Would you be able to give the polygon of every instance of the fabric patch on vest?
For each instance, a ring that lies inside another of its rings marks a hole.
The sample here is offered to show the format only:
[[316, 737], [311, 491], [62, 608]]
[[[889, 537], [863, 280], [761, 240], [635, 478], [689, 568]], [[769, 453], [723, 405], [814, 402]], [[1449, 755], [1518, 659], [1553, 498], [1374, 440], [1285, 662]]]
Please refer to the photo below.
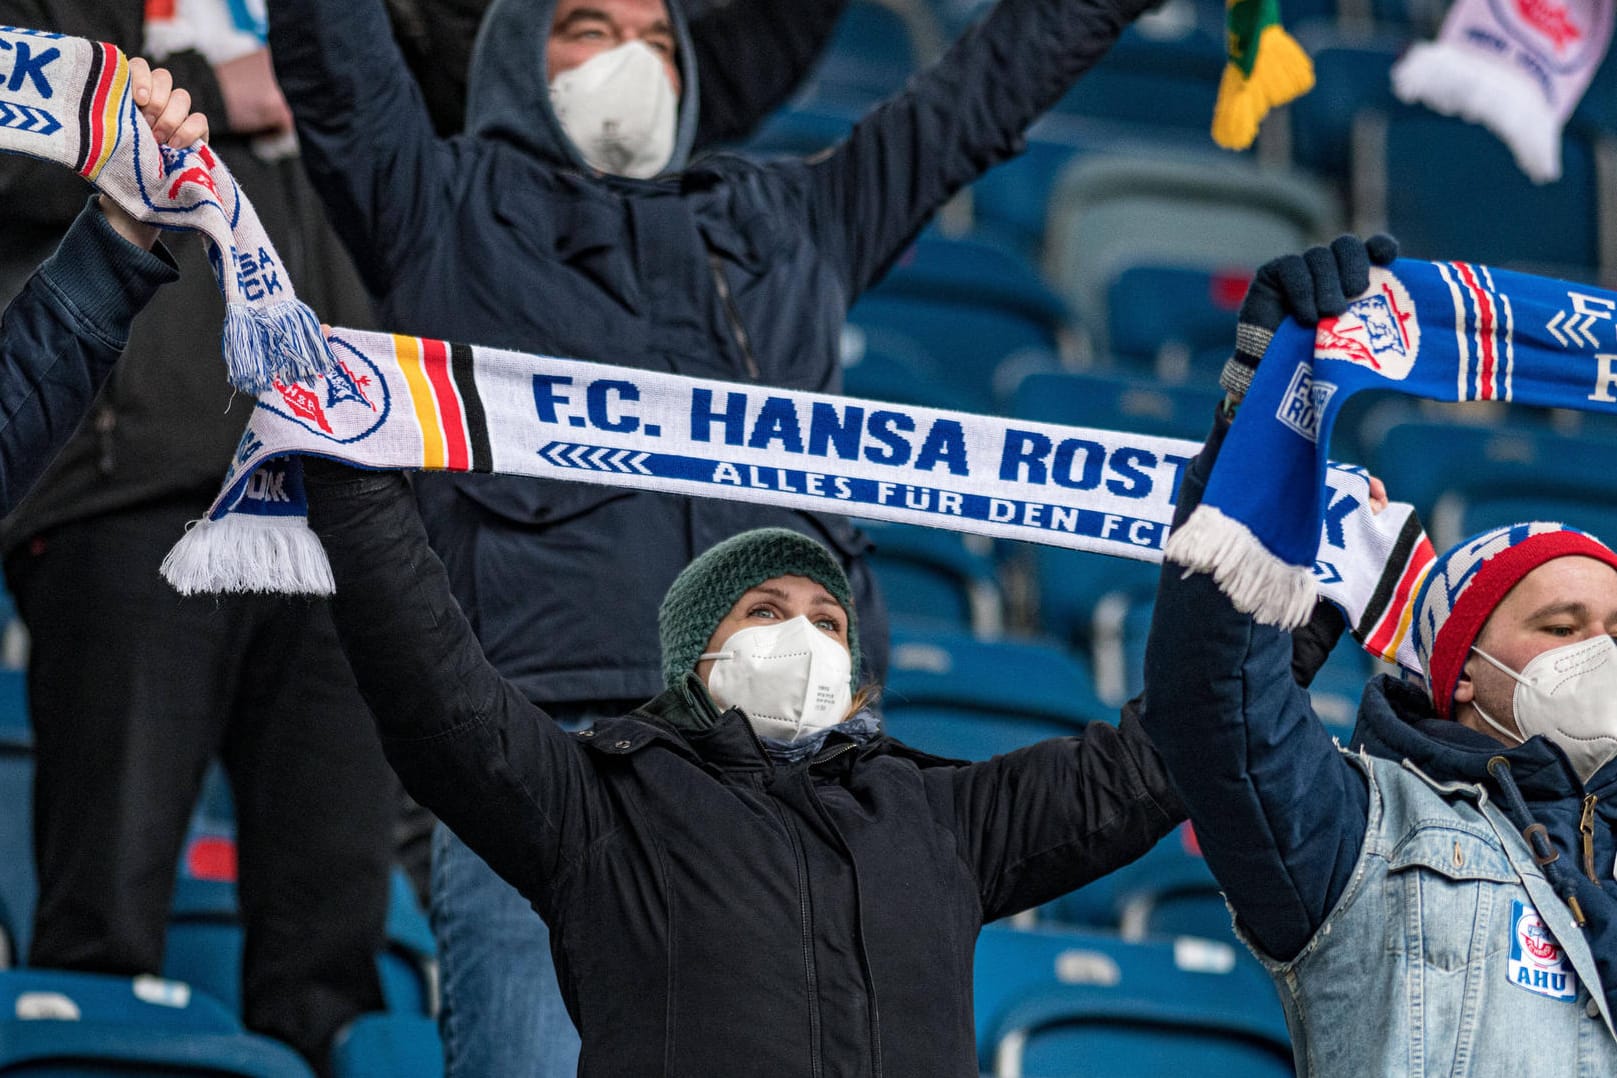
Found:
[[1576, 1000], [1578, 986], [1577, 974], [1571, 969], [1565, 953], [1532, 905], [1514, 899], [1512, 906], [1512, 921], [1513, 931], [1508, 964], [1508, 977], [1513, 985], [1552, 999], [1568, 1002]]

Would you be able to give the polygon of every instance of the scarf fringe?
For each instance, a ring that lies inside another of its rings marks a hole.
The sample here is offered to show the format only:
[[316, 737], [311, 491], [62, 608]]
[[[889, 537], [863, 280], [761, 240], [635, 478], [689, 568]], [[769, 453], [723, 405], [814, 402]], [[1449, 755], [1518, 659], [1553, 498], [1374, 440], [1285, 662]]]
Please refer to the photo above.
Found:
[[336, 591], [330, 565], [320, 541], [302, 517], [260, 517], [230, 514], [219, 520], [202, 519], [194, 523], [161, 563], [161, 574], [179, 592], [186, 595], [228, 592], [257, 592], [330, 596]]
[[227, 303], [222, 345], [229, 380], [236, 387], [255, 396], [270, 389], [277, 380], [288, 383], [311, 380], [335, 365], [316, 315], [301, 301], [292, 300], [268, 305]]
[[1226, 64], [1217, 96], [1211, 130], [1214, 142], [1225, 149], [1246, 150], [1255, 139], [1261, 122], [1271, 109], [1284, 105], [1312, 89], [1315, 81], [1311, 59], [1297, 41], [1279, 25], [1270, 25], [1260, 33], [1257, 59], [1249, 75], [1244, 75], [1234, 63]]
[[1316, 602], [1316, 582], [1310, 567], [1291, 565], [1270, 553], [1248, 527], [1212, 506], [1205, 504], [1198, 506], [1184, 523], [1172, 530], [1164, 549], [1164, 560], [1174, 562], [1195, 571], [1210, 573], [1219, 587], [1239, 611], [1250, 614], [1256, 621], [1292, 630], [1308, 622]]
[[1440, 42], [1415, 43], [1390, 72], [1396, 97], [1408, 104], [1422, 104], [1442, 114], [1485, 126], [1509, 147], [1519, 168], [1535, 183], [1544, 184], [1558, 180], [1561, 174], [1561, 124], [1544, 100], [1541, 89], [1525, 75], [1478, 53]]

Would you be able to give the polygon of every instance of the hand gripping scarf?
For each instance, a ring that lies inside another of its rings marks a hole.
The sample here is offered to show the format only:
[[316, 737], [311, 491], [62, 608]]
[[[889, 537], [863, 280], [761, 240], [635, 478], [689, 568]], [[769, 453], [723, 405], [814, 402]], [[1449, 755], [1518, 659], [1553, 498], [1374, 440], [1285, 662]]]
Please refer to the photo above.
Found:
[[286, 270], [251, 206], [224, 165], [203, 143], [181, 151], [157, 144], [133, 100], [126, 56], [108, 44], [26, 29], [0, 28], [0, 151], [15, 152], [63, 164], [89, 180], [134, 217], [161, 227], [199, 231], [207, 242], [214, 273], [226, 301], [223, 349], [229, 381], [254, 395], [270, 388], [276, 378], [301, 379], [324, 373], [331, 361], [316, 318], [295, 296]]
[[1211, 574], [1237, 607], [1262, 622], [1294, 628], [1308, 619], [1316, 594], [1314, 568], [1323, 520], [1329, 520], [1324, 447], [1344, 400], [1360, 390], [1383, 389], [1444, 401], [1501, 401], [1606, 412], [1617, 411], [1617, 292], [1461, 262], [1436, 263], [1400, 260], [1388, 268], [1371, 268], [1371, 288], [1340, 317], [1326, 319], [1312, 332], [1288, 320], [1271, 341], [1210, 479], [1204, 500], [1166, 545], [1166, 560]]

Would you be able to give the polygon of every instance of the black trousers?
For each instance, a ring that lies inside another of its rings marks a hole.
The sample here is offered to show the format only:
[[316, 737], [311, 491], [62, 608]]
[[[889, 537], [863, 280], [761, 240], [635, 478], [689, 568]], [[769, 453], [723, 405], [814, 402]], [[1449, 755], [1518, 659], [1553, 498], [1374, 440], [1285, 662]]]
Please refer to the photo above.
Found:
[[28, 683], [36, 754], [33, 833], [39, 895], [28, 962], [35, 966], [132, 975], [159, 972], [178, 857], [205, 767], [217, 754], [231, 779], [237, 815], [240, 905], [245, 929], [243, 1008], [248, 1028], [286, 1041], [323, 1069], [333, 1035], [357, 1014], [383, 1006], [375, 959], [383, 943], [397, 788], [322, 601], [272, 596], [181, 597], [158, 575], [159, 561], [201, 509], [188, 498], [59, 527], [22, 545], [6, 561], [7, 579], [32, 638]]

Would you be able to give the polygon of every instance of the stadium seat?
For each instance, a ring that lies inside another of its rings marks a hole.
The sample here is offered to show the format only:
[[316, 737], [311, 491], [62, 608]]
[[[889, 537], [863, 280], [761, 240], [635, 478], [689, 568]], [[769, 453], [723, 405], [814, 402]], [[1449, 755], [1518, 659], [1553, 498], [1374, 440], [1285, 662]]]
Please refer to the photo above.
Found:
[[0, 1075], [52, 1078], [311, 1078], [311, 1072], [291, 1048], [246, 1032], [224, 1007], [176, 982], [147, 977], [136, 979], [42, 970], [0, 971]]
[[995, 373], [1005, 360], [1030, 351], [1048, 355], [1060, 352], [1069, 321], [1065, 303], [1045, 286], [1036, 269], [1012, 252], [996, 244], [929, 233], [922, 236], [889, 272], [884, 280], [850, 309], [849, 322], [870, 334], [882, 329], [905, 334], [932, 357], [945, 386], [977, 410], [992, 410], [997, 400]]
[[441, 1078], [443, 1071], [443, 1052], [436, 1021], [429, 1017], [405, 1014], [369, 1014], [360, 1017], [338, 1036], [332, 1051], [332, 1072], [335, 1078]]
[[1031, 553], [1036, 585], [1038, 623], [1043, 630], [1090, 654], [1096, 690], [1101, 699], [1114, 708], [1127, 699], [1121, 654], [1105, 650], [1116, 642], [1110, 634], [1124, 611], [1139, 604], [1149, 606], [1155, 594], [1161, 567], [1155, 562], [1129, 561], [1104, 555], [1039, 545]]
[[964, 630], [980, 635], [993, 635], [1003, 630], [1003, 604], [994, 564], [984, 551], [989, 541], [939, 529], [877, 521], [860, 521], [860, 527], [876, 545], [869, 561], [877, 576], [890, 616], [914, 627]]
[[1178, 1074], [1205, 1076], [1291, 1076], [1292, 1058], [1281, 1008], [1267, 975], [1229, 943], [1191, 938], [1130, 942], [1106, 933], [1048, 929], [1030, 931], [993, 925], [984, 928], [977, 945], [975, 1003], [981, 1065], [994, 1075], [1046, 1076], [1092, 1074], [1124, 1078]]
[[921, 0], [854, 0], [843, 14], [819, 64], [806, 79], [798, 96], [802, 100], [859, 106], [871, 105], [902, 89], [911, 74], [931, 61], [942, 49], [943, 32], [934, 12]]
[[1466, 495], [1484, 492], [1490, 497], [1529, 495], [1605, 504], [1617, 503], [1617, 471], [1612, 470], [1604, 443], [1520, 428], [1499, 429], [1436, 423], [1407, 423], [1388, 429], [1373, 458], [1371, 469], [1386, 482], [1391, 497], [1414, 504], [1430, 528], [1438, 548], [1465, 536], [1453, 534], [1457, 528], [1438, 528], [1434, 510], [1441, 496], [1451, 491]]
[[[166, 939], [163, 972], [166, 977], [192, 985], [238, 1014], [240, 1010], [243, 933], [236, 891], [234, 835], [213, 825], [197, 824], [189, 834], [178, 873]], [[390, 1013], [430, 1014], [436, 1011], [437, 993], [433, 938], [427, 920], [401, 871], [395, 870], [391, 878], [385, 949], [377, 958], [385, 1006]]]
[[1299, 251], [1331, 233], [1338, 213], [1328, 190], [1301, 175], [1265, 169], [1247, 161], [1210, 154], [1090, 156], [1075, 160], [1058, 179], [1051, 201], [1045, 263], [1048, 275], [1096, 340], [1097, 352], [1110, 351], [1104, 335], [1107, 286], [1131, 265], [1169, 264], [1220, 271], [1255, 268], [1270, 257]]
[[1222, 26], [1204, 27], [1191, 20], [1174, 25], [1161, 18], [1154, 23], [1131, 26], [1096, 66], [1084, 74], [1055, 107], [1054, 112], [1128, 124], [1141, 131], [1193, 139], [1207, 140], [1225, 60]]
[[985, 759], [1046, 738], [1080, 733], [1085, 722], [1115, 717], [1095, 697], [1087, 672], [1075, 659], [1057, 647], [1030, 641], [980, 640], [964, 633], [920, 630], [894, 626], [889, 674], [882, 699], [885, 727], [898, 738], [922, 750], [956, 759]]
[[1558, 497], [1519, 493], [1497, 496], [1480, 489], [1467, 493], [1454, 492], [1440, 498], [1433, 515], [1432, 530], [1441, 532], [1444, 539], [1452, 542], [1503, 525], [1536, 520], [1560, 522], [1588, 532], [1607, 542], [1617, 542], [1617, 500], [1598, 500], [1594, 497]]
[[841, 350], [844, 395], [857, 398], [962, 411], [971, 410], [976, 401], [973, 396], [957, 390], [942, 373], [937, 362], [911, 334], [904, 330], [887, 326], [861, 326], [849, 323], [842, 329]]
[[1213, 385], [1233, 348], [1237, 314], [1252, 274], [1245, 268], [1223, 270], [1171, 265], [1130, 265], [1107, 288], [1107, 338], [1113, 363], [1148, 373], [1159, 382]]
[[1612, 253], [1603, 250], [1600, 185], [1611, 182], [1598, 162], [1605, 156], [1581, 129], [1567, 129], [1562, 146], [1563, 175], [1555, 184], [1535, 185], [1517, 168], [1506, 145], [1485, 128], [1418, 108], [1398, 106], [1381, 113], [1361, 112], [1354, 123], [1354, 148], [1359, 164], [1352, 191], [1354, 228], [1361, 233], [1389, 231], [1400, 239], [1404, 256], [1464, 260], [1578, 280], [1594, 281], [1602, 270], [1612, 271]]
[[1207, 386], [1170, 386], [1127, 374], [1075, 372], [1051, 372], [1026, 376], [1019, 384], [1010, 409], [1014, 417], [1036, 421], [1191, 440], [1199, 443], [1211, 428], [1215, 410], [1223, 391]]
[[1265, 123], [1263, 136], [1273, 138], [1273, 131], [1283, 131], [1292, 164], [1345, 187], [1351, 177], [1354, 158], [1352, 144], [1354, 119], [1364, 110], [1385, 111], [1396, 102], [1390, 83], [1390, 68], [1410, 43], [1406, 33], [1345, 31], [1332, 19], [1297, 24], [1295, 35], [1313, 60], [1316, 86]]
[[0, 803], [7, 807], [0, 815], [0, 931], [0, 968], [17, 964], [27, 952], [37, 891], [33, 868], [31, 823], [33, 766], [31, 733], [27, 718], [22, 672], [0, 668]]
[[808, 156], [835, 144], [845, 138], [860, 115], [857, 109], [825, 102], [799, 102], [782, 107], [765, 120], [743, 146], [746, 154], [765, 158], [780, 156]]

